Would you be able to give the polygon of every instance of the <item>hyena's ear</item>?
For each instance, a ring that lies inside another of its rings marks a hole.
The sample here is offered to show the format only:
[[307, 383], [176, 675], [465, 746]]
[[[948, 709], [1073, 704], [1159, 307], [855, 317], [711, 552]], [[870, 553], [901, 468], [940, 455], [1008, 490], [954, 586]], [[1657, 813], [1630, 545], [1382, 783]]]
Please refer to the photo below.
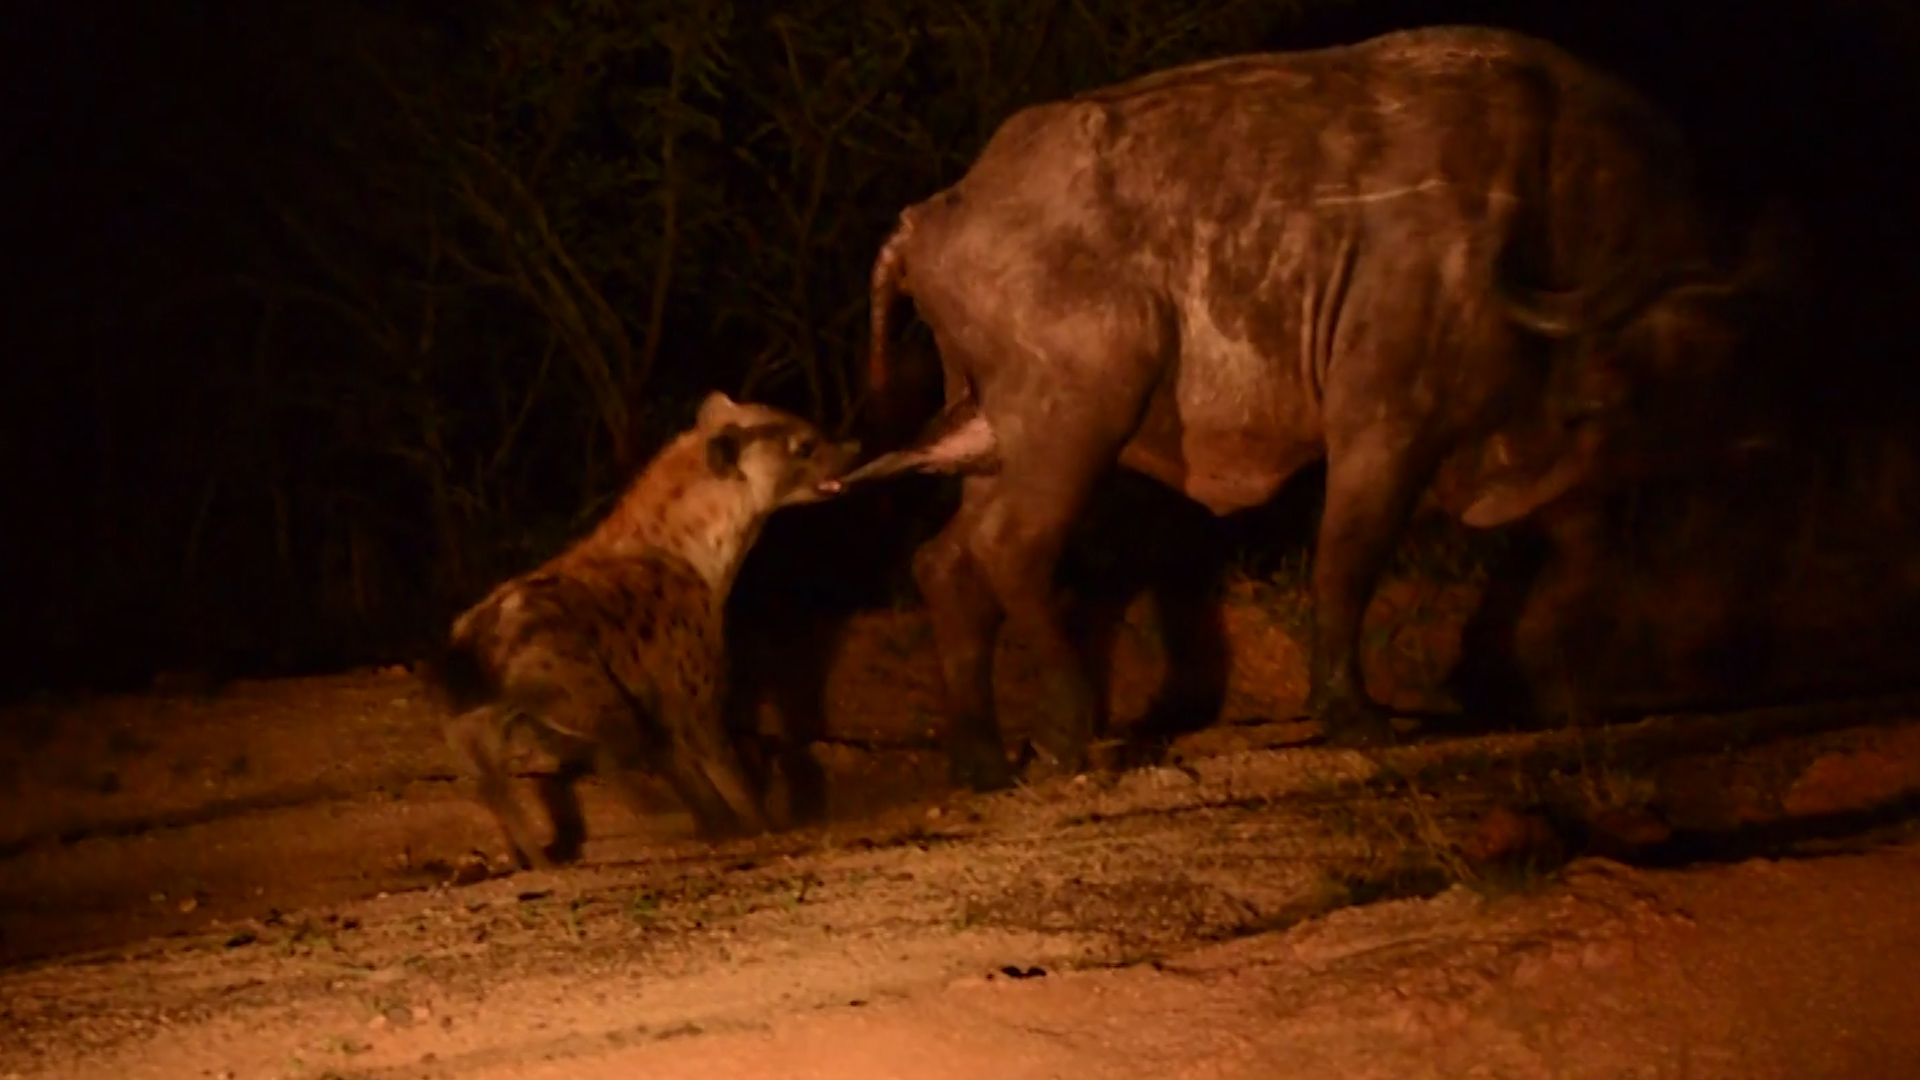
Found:
[[727, 424], [706, 442], [707, 460], [711, 472], [717, 477], [723, 479], [739, 479], [745, 476], [738, 466], [745, 440], [745, 432], [736, 424]]
[[739, 410], [739, 405], [724, 392], [716, 391], [711, 393], [702, 401], [697, 414], [697, 425], [703, 429], [712, 429], [735, 417]]

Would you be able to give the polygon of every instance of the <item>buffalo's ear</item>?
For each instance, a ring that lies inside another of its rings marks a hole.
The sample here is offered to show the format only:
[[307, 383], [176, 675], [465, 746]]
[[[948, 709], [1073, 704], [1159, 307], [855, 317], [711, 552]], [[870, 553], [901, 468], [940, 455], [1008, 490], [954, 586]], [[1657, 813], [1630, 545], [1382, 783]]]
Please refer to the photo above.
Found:
[[744, 476], [738, 465], [744, 445], [744, 431], [736, 424], [727, 424], [706, 442], [707, 461], [711, 472], [717, 477], [723, 479], [738, 479]]

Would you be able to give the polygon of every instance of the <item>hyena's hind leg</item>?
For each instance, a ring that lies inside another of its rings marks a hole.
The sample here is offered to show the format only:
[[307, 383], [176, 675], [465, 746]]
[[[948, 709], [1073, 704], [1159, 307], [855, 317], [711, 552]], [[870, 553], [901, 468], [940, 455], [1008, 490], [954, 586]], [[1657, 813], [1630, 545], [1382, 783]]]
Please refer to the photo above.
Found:
[[555, 863], [572, 863], [580, 857], [587, 831], [578, 791], [579, 780], [594, 772], [598, 754], [590, 741], [537, 724], [542, 743], [556, 758], [556, 771], [542, 777], [539, 783], [539, 795], [552, 823], [553, 837], [546, 850], [550, 860]]
[[522, 868], [549, 868], [553, 863], [540, 844], [526, 809], [514, 797], [504, 759], [508, 736], [517, 717], [499, 705], [485, 705], [454, 716], [446, 725], [446, 735], [450, 746], [477, 780], [479, 799], [493, 815], [509, 842], [515, 862]]

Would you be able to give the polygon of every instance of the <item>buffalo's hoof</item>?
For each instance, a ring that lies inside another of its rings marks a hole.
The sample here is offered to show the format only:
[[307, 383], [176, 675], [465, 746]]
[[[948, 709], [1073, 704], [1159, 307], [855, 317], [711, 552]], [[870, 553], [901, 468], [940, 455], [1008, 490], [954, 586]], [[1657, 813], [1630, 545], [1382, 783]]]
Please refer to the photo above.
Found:
[[996, 746], [974, 745], [951, 745], [948, 752], [950, 781], [956, 786], [981, 793], [1003, 790], [1014, 786], [1015, 776], [1003, 750]]
[[1131, 736], [1136, 742], [1170, 744], [1183, 736], [1191, 735], [1208, 729], [1221, 715], [1221, 707], [1216, 704], [1211, 707], [1157, 702], [1149, 706], [1148, 710], [1132, 727]]
[[1073, 777], [1086, 771], [1089, 758], [1088, 748], [1084, 746], [1072, 750], [1060, 751], [1047, 748], [1044, 744], [1033, 741], [1030, 745], [1030, 761], [1023, 763], [1025, 774], [1030, 783], [1040, 783], [1049, 780]]
[[1111, 740], [1096, 745], [1090, 755], [1090, 765], [1103, 771], [1120, 772], [1161, 766], [1174, 755], [1176, 742], [1173, 736], [1160, 732], [1148, 732], [1123, 740]]
[[558, 864], [549, 854], [546, 846], [541, 846], [529, 852], [515, 848], [512, 854], [511, 864], [515, 871], [550, 871], [556, 869]]
[[714, 845], [727, 843], [760, 835], [768, 831], [764, 822], [747, 822], [731, 816], [696, 822], [695, 836], [700, 842]]
[[579, 860], [583, 852], [583, 838], [574, 836], [556, 838], [542, 849], [546, 859], [546, 868], [572, 864]]
[[1394, 746], [1399, 741], [1387, 711], [1374, 707], [1362, 707], [1323, 711], [1318, 717], [1322, 728], [1324, 744], [1334, 748], [1360, 750], [1380, 749]]

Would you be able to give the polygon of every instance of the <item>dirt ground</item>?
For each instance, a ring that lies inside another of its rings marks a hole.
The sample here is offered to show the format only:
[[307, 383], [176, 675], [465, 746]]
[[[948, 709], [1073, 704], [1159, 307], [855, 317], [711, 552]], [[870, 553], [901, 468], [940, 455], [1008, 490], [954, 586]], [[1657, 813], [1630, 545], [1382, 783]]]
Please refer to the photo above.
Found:
[[[582, 864], [554, 873], [489, 874], [503, 843], [450, 762], [420, 687], [404, 669], [17, 707], [0, 722], [0, 1078], [257, 1078], [756, 1077], [1612, 1077], [1867, 1078], [1920, 1076], [1920, 710], [1901, 699], [1642, 721], [1608, 728], [1429, 739], [1374, 756], [1305, 747], [1308, 726], [1286, 722], [1301, 686], [1287, 615], [1242, 604], [1228, 616], [1235, 665], [1224, 722], [1183, 741], [1167, 764], [976, 797], [950, 792], [929, 741], [934, 674], [915, 615], [876, 614], [854, 628], [828, 682], [828, 822], [717, 848], [699, 844], [670, 795], [639, 819], [587, 782], [589, 840]], [[1156, 675], [1151, 635], [1128, 633], [1116, 662], [1114, 715], [1136, 715]], [[1383, 632], [1374, 648], [1411, 688], [1446, 666], [1447, 654]], [[1004, 693], [1016, 736], [1024, 694], [1018, 655]]]

